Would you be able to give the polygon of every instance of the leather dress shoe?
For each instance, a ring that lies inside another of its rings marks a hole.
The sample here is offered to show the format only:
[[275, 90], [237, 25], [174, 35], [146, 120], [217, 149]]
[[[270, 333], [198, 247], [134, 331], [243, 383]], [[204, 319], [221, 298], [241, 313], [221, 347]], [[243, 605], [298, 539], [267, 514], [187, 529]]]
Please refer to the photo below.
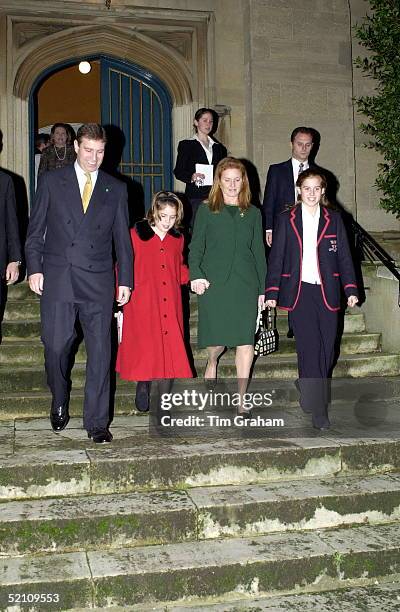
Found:
[[330, 425], [319, 426], [313, 425], [313, 428], [320, 431], [328, 431], [330, 429]]
[[55, 433], [58, 433], [65, 429], [69, 421], [68, 402], [56, 407], [52, 404], [50, 415], [50, 421], [52, 428]]
[[113, 440], [113, 437], [110, 431], [106, 429], [102, 429], [104, 430], [96, 430], [87, 433], [89, 439], [91, 438], [93, 442], [98, 444], [109, 443]]

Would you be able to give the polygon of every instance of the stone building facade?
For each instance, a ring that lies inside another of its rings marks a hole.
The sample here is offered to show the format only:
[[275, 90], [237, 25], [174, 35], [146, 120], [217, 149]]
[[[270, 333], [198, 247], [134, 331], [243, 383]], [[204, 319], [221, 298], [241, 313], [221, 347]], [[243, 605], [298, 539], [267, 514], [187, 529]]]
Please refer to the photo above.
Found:
[[0, 156], [0, 164], [29, 180], [29, 99], [38, 75], [73, 58], [101, 53], [141, 66], [164, 82], [172, 100], [172, 144], [175, 151], [177, 141], [191, 134], [193, 111], [203, 105], [217, 107], [221, 117], [220, 135], [233, 155], [248, 158], [255, 164], [263, 188], [268, 165], [289, 158], [289, 134], [296, 125], [311, 125], [321, 133], [321, 146], [316, 161], [336, 174], [340, 184], [339, 199], [369, 232], [400, 231], [400, 223], [379, 208], [377, 194], [373, 186], [376, 172], [377, 155], [363, 147], [364, 137], [356, 127], [360, 121], [352, 104], [353, 97], [372, 88], [372, 84], [354, 69], [353, 59], [361, 51], [352, 36], [352, 27], [366, 12], [369, 4], [363, 0], [305, 0], [301, 3], [291, 0], [201, 0], [85, 0], [0, 0], [0, 128], [3, 133], [3, 150]]

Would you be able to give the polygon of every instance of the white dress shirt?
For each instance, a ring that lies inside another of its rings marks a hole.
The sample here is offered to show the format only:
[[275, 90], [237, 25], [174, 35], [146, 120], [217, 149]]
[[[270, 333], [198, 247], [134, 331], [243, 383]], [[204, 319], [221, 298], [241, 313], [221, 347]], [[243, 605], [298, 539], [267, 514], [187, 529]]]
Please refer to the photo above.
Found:
[[302, 172], [308, 169], [309, 165], [308, 160], [301, 162], [296, 159], [292, 157], [291, 162], [292, 160], [292, 167], [294, 183], [294, 192], [295, 190], [294, 202], [297, 202], [297, 198], [296, 183], [299, 173], [299, 167], [302, 162], [303, 166]]
[[303, 244], [303, 251], [301, 277], [302, 282], [305, 282], [313, 284], [321, 284], [318, 268], [317, 255], [317, 246], [318, 228], [320, 216], [320, 206], [318, 205], [317, 210], [314, 216], [309, 212], [302, 203]]
[[204, 143], [199, 139], [197, 135], [193, 135], [193, 139], [198, 141], [200, 143], [204, 150], [206, 154], [207, 158], [209, 164], [212, 164], [213, 150], [213, 145], [215, 142], [209, 135], [208, 138], [208, 147], [204, 145]]
[[[84, 170], [82, 169], [77, 160], [74, 163], [74, 167], [76, 174], [79, 186], [81, 197], [82, 197], [84, 187], [86, 183], [87, 178]], [[98, 174], [98, 170], [92, 172], [90, 172], [92, 185], [92, 193], [93, 191], [97, 180]]]

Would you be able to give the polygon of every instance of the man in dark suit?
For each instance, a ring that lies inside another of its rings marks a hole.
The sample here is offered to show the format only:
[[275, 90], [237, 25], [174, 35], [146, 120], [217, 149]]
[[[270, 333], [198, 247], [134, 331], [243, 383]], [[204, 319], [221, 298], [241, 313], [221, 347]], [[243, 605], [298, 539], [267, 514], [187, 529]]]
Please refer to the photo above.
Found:
[[11, 178], [4, 172], [0, 170], [0, 305], [2, 302], [2, 286], [5, 279], [7, 284], [12, 284], [18, 279], [21, 262], [21, 250], [16, 209], [16, 202], [14, 188]]
[[74, 146], [77, 156], [76, 164], [45, 173], [40, 178], [28, 230], [26, 253], [29, 283], [32, 290], [41, 296], [42, 339], [45, 349], [45, 364], [48, 383], [53, 396], [50, 417], [52, 428], [57, 433], [65, 428], [68, 422], [69, 387], [68, 374], [71, 348], [76, 337], [75, 322], [78, 317], [84, 334], [87, 356], [83, 426], [95, 443], [111, 442], [112, 436], [108, 430], [110, 390], [111, 326], [115, 287], [113, 253], [114, 246], [118, 267], [118, 284], [117, 301], [120, 306], [128, 302], [132, 285], [132, 250], [128, 226], [127, 191], [124, 183], [98, 169], [103, 159], [106, 139], [104, 129], [99, 124], [87, 124], [79, 128]]
[[295, 183], [299, 174], [309, 168], [316, 168], [314, 164], [309, 162], [309, 157], [314, 144], [313, 139], [315, 131], [311, 128], [305, 127], [296, 127], [291, 134], [291, 149], [292, 153], [291, 158], [287, 161], [271, 165], [268, 171], [263, 201], [263, 205], [266, 233], [266, 241], [269, 247], [272, 245], [272, 235], [277, 215], [281, 212], [289, 205], [295, 204], [296, 200]]

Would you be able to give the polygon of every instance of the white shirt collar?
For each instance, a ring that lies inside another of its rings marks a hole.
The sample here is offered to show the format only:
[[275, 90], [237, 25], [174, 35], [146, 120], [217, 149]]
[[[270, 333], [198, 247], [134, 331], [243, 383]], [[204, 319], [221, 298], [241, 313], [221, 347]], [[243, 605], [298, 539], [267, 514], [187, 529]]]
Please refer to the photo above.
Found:
[[[208, 140], [209, 147], [211, 150], [211, 148], [215, 142], [210, 136], [207, 136]], [[204, 145], [200, 140], [197, 135], [196, 133], [192, 138], [193, 140], [197, 140], [204, 148]]]

